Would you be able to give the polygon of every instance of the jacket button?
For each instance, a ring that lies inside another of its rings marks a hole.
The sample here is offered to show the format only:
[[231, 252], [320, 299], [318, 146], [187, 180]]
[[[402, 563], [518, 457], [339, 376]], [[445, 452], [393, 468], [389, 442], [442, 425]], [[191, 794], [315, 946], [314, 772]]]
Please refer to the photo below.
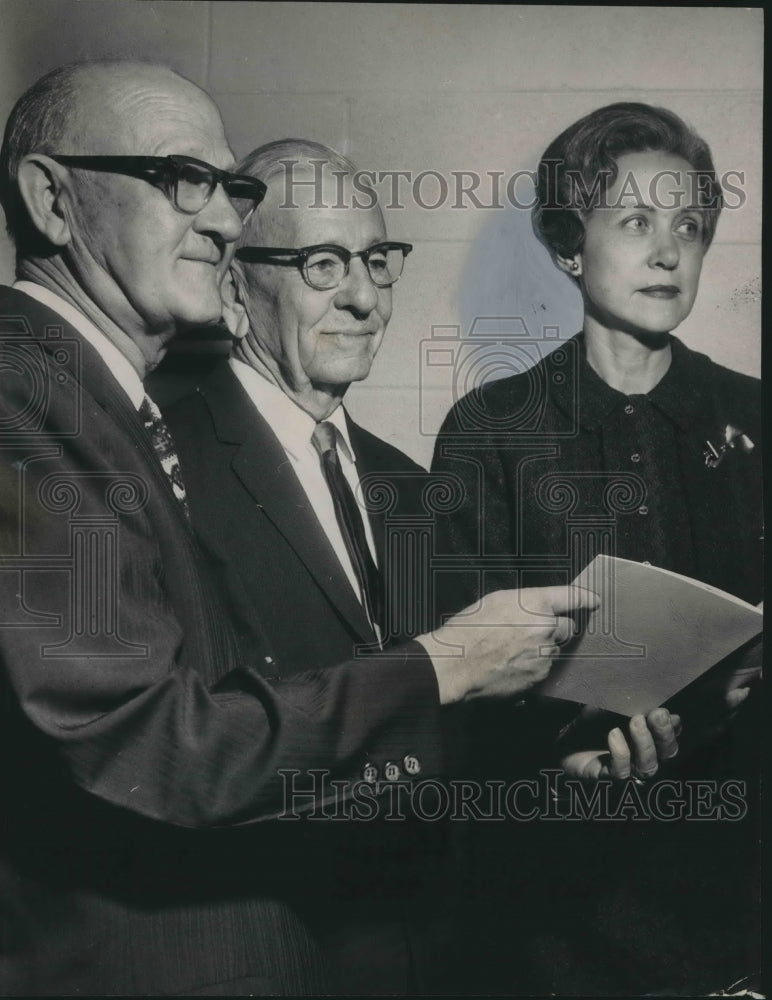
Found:
[[384, 767], [384, 775], [387, 781], [397, 781], [400, 777], [402, 772], [398, 764], [391, 762], [387, 762]]
[[624, 411], [627, 415], [632, 415], [634, 412], [634, 406], [630, 404], [629, 404], [625, 406]]
[[377, 782], [379, 772], [377, 767], [371, 763], [368, 763], [364, 765], [362, 772], [362, 778], [366, 783], [373, 784]]
[[647, 506], [643, 505], [643, 506], [639, 507], [638, 512], [641, 515], [647, 515], [649, 510]]
[[410, 776], [414, 776], [420, 773], [421, 769], [421, 765], [419, 760], [414, 754], [407, 754], [403, 760], [404, 771]]
[[634, 453], [629, 457], [631, 457], [631, 461], [635, 463], [639, 463], [641, 461], [641, 457], [639, 453]]

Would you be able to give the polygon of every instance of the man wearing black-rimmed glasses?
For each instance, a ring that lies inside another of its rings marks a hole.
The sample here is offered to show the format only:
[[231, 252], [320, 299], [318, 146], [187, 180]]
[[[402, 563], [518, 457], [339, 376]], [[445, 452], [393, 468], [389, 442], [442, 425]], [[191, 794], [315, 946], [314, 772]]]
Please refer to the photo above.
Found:
[[[362, 678], [369, 675], [380, 658], [401, 655], [403, 640], [427, 631], [431, 617], [430, 530], [433, 505], [452, 484], [432, 481], [406, 456], [353, 421], [341, 405], [349, 385], [368, 376], [391, 316], [393, 291], [412, 246], [389, 240], [373, 190], [362, 191], [361, 176], [349, 159], [318, 143], [294, 139], [261, 146], [238, 165], [241, 173], [262, 178], [268, 191], [239, 238], [230, 276], [223, 284], [224, 316], [236, 341], [232, 358], [220, 364], [198, 391], [167, 411], [188, 487], [192, 524], [223, 584], [245, 659], [256, 663], [266, 677], [292, 686], [312, 666], [322, 682], [352, 657]], [[344, 813], [327, 822], [308, 822], [304, 841], [279, 839], [272, 855], [297, 887], [297, 906], [321, 942], [332, 969], [332, 992], [352, 995], [451, 992], [458, 986], [453, 974], [465, 948], [453, 942], [446, 847], [442, 825], [410, 818], [409, 811], [393, 822], [356, 822]], [[427, 776], [420, 747], [397, 743], [390, 760], [373, 754], [361, 771], [362, 780], [396, 788]], [[656, 744], [648, 734], [635, 753], [667, 756], [675, 740], [669, 719]], [[377, 704], [363, 704], [338, 718], [344, 734], [357, 711], [372, 726]], [[456, 677], [463, 658], [447, 661]], [[416, 659], [406, 661], [407, 671], [422, 667]], [[374, 695], [388, 698], [388, 685]]]
[[[201, 89], [162, 66], [105, 62], [54, 70], [23, 95], [11, 113], [0, 154], [0, 197], [17, 251], [17, 284], [0, 291], [0, 794], [3, 815], [0, 849], [0, 995], [250, 995], [316, 993], [324, 988], [316, 946], [293, 908], [290, 858], [302, 849], [290, 823], [263, 824], [286, 810], [284, 771], [323, 768], [332, 783], [296, 803], [299, 812], [327, 806], [373, 768], [400, 759], [410, 780], [440, 769], [439, 706], [476, 694], [524, 691], [547, 675], [557, 636], [568, 634], [567, 610], [593, 605], [591, 597], [553, 590], [494, 596], [474, 626], [461, 622], [453, 632], [466, 654], [448, 663], [440, 654], [451, 635], [424, 636], [387, 657], [375, 650], [365, 671], [356, 660], [287, 678], [265, 677], [264, 661], [243, 659], [191, 533], [191, 510], [172, 435], [141, 382], [163, 357], [170, 339], [190, 326], [216, 322], [221, 314], [220, 281], [230, 247], [265, 191], [261, 182], [237, 177], [218, 111]], [[348, 261], [359, 282], [363, 257]], [[348, 250], [373, 249], [370, 238]]]
[[[289, 673], [351, 657], [357, 645], [376, 648], [404, 634], [403, 623], [388, 618], [384, 517], [367, 510], [364, 494], [378, 488], [375, 477], [391, 476], [395, 508], [401, 496], [417, 509], [426, 474], [413, 461], [355, 423], [341, 405], [350, 383], [367, 378], [392, 314], [392, 288], [399, 278], [412, 245], [388, 240], [379, 206], [359, 207], [351, 184], [356, 168], [338, 153], [316, 143], [294, 140], [272, 143], [250, 154], [242, 167], [246, 176], [266, 176], [267, 200], [245, 226], [224, 291], [225, 317], [236, 340], [230, 363], [223, 363], [197, 394], [170, 410], [168, 416], [191, 479], [218, 477], [217, 500], [206, 488], [195, 489], [194, 508], [209, 502], [194, 524], [210, 543], [209, 530], [234, 503], [246, 502], [250, 517], [223, 518], [234, 526], [230, 549], [219, 540], [210, 542], [242, 581], [251, 611], [259, 607], [275, 642], [271, 654], [272, 672]], [[238, 431], [239, 461], [249, 463], [248, 482], [230, 468], [230, 454], [217, 430], [212, 434], [212, 421], [224, 433]], [[318, 629], [299, 635], [291, 609], [299, 593], [307, 621], [321, 624], [328, 641], [320, 643]], [[285, 168], [289, 163], [299, 187], [305, 182], [313, 189], [297, 193], [300, 205], [285, 206]], [[239, 560], [248, 523], [253, 521], [257, 547], [249, 561]], [[284, 569], [272, 588], [264, 586], [266, 561]], [[414, 634], [422, 632], [420, 615], [414, 622]], [[320, 172], [321, 190], [310, 178]], [[336, 187], [345, 197], [335, 203]]]
[[[67, 67], [45, 76], [20, 99], [9, 120], [0, 157], [0, 196], [17, 250], [16, 285], [0, 290], [0, 741], [0, 798], [3, 814], [0, 854], [0, 994], [9, 995], [256, 993], [321, 989], [321, 966], [300, 920], [231, 868], [238, 843], [201, 830], [259, 815], [266, 707], [260, 696], [221, 699], [214, 686], [239, 665], [224, 615], [199, 565], [173, 443], [141, 381], [163, 356], [170, 339], [188, 325], [217, 321], [221, 311], [219, 283], [226, 252], [265, 191], [258, 180], [232, 175], [233, 160], [216, 107], [200, 89], [163, 67], [110, 63]], [[284, 935], [294, 966], [274, 945]]]
[[[428, 564], [422, 556], [399, 565], [393, 549], [409, 543], [398, 519], [427, 522], [431, 514], [427, 473], [400, 451], [356, 423], [341, 405], [350, 383], [367, 378], [391, 317], [393, 291], [412, 245], [388, 240], [380, 208], [354, 190], [355, 165], [334, 150], [307, 140], [273, 141], [249, 154], [238, 170], [266, 181], [266, 198], [244, 228], [224, 290], [225, 317], [236, 340], [231, 359], [220, 364], [198, 391], [166, 411], [187, 480], [193, 525], [212, 561], [221, 568], [246, 659], [261, 658], [266, 676], [288, 678], [311, 667], [324, 669], [358, 656], [362, 672], [368, 670], [368, 653], [430, 627]], [[348, 822], [311, 836], [292, 866], [305, 891], [299, 904], [320, 936], [333, 969], [332, 990], [351, 994], [423, 992], [443, 981], [421, 979], [426, 964], [416, 960], [426, 948], [426, 926], [443, 904], [438, 892], [416, 896], [416, 888], [435, 869], [443, 838], [431, 824], [384, 824]], [[405, 778], [405, 749], [393, 762]], [[434, 974], [451, 966], [435, 954]]]

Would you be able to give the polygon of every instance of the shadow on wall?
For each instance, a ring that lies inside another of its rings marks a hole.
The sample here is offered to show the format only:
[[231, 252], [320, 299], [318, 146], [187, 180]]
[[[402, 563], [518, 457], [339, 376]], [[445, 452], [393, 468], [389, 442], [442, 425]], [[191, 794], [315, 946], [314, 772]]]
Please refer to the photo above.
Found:
[[[462, 323], [462, 337], [475, 344], [474, 385], [524, 371], [582, 329], [583, 314], [581, 294], [572, 279], [557, 269], [548, 252], [533, 232], [530, 209], [509, 206], [496, 212], [483, 229], [472, 249], [462, 275], [459, 293], [459, 312]], [[467, 376], [467, 390], [472, 388], [471, 366]], [[523, 197], [525, 204], [531, 197]]]

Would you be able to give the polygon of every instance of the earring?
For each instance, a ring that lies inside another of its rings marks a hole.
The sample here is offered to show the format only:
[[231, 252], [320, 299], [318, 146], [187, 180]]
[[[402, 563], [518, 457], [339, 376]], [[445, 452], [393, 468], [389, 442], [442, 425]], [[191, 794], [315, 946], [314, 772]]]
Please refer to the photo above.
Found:
[[578, 271], [579, 267], [579, 262], [575, 260], [572, 260], [570, 264], [570, 269], [573, 273], [574, 272]]

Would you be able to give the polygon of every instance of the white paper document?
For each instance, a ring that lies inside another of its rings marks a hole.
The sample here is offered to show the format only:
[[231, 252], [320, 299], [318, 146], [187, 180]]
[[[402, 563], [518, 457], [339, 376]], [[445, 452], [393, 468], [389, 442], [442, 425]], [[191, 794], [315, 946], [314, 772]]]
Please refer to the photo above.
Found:
[[589, 615], [582, 633], [569, 641], [539, 689], [540, 694], [576, 701], [627, 715], [646, 712], [664, 703], [688, 684], [761, 633], [763, 616], [760, 610], [734, 596], [678, 574], [642, 563], [599, 555], [578, 576], [574, 582], [597, 593], [602, 601], [598, 610]]

